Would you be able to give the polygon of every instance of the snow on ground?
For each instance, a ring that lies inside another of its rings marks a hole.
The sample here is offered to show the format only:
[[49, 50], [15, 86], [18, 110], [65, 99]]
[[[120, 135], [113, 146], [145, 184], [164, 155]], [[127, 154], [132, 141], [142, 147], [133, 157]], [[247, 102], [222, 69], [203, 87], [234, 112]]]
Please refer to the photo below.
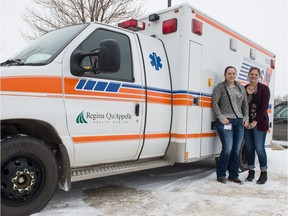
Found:
[[[255, 182], [259, 176], [259, 169], [257, 163], [256, 178], [252, 183], [246, 181], [243, 186], [230, 182], [226, 184], [221, 184], [216, 181], [214, 160], [209, 160], [187, 164], [120, 175], [73, 183], [71, 192], [65, 192], [58, 189], [53, 198], [43, 210], [33, 216], [46, 216], [50, 215], [67, 216], [74, 216], [78, 215], [89, 216], [104, 216], [109, 215], [114, 216], [173, 216], [177, 215], [188, 216], [192, 215], [203, 216], [211, 215], [216, 216], [250, 216], [281, 216], [288, 215], [288, 181], [287, 177], [288, 159], [288, 150], [274, 150], [268, 147], [267, 149], [268, 163], [268, 181], [263, 185], [257, 185]], [[247, 177], [247, 172], [242, 172], [239, 177], [243, 180]]]

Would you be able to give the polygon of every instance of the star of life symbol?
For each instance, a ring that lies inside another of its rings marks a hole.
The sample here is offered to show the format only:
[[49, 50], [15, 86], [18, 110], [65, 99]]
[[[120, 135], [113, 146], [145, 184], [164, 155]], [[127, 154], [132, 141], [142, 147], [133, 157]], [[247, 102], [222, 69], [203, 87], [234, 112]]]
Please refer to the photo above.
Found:
[[161, 58], [158, 56], [157, 55], [155, 52], [152, 52], [149, 56], [151, 60], [150, 62], [153, 68], [154, 66], [157, 71], [162, 68]]

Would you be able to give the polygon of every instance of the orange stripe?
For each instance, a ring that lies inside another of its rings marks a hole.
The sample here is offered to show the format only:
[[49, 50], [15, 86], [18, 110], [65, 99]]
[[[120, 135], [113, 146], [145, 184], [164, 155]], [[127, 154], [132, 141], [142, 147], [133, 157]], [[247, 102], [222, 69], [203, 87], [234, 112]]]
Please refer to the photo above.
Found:
[[140, 90], [134, 89], [120, 88], [119, 91], [121, 93], [136, 94], [141, 94], [142, 95], [143, 94], [144, 96], [144, 91]]
[[188, 94], [174, 94], [173, 97], [175, 99], [193, 99], [193, 96]]
[[247, 40], [242, 37], [241, 37], [233, 32], [211, 20], [205, 17], [200, 14], [196, 13], [195, 17], [198, 18], [214, 27], [227, 34], [250, 46], [267, 55], [272, 58], [274, 58], [274, 55], [267, 51], [259, 47]]
[[102, 142], [113, 141], [134, 140], [139, 140], [143, 138], [144, 137], [140, 134], [133, 134], [131, 135], [118, 135], [100, 136], [95, 136], [77, 137], [72, 137], [72, 139], [77, 145], [77, 143], [92, 142]]
[[171, 103], [171, 99], [166, 99], [158, 98], [148, 97], [147, 99], [148, 103], [155, 103], [166, 104], [170, 105]]
[[161, 134], [145, 134], [145, 138], [148, 139], [155, 139], [164, 138], [168, 138], [169, 137], [169, 133], [163, 133]]
[[208, 97], [201, 96], [200, 99], [201, 100], [209, 102], [213, 101], [212, 100], [212, 98]]
[[[87, 96], [83, 97], [84, 96], [65, 95], [65, 98], [68, 99], [86, 100], [98, 100], [107, 101], [111, 101], [111, 97], [91, 97]], [[137, 99], [131, 100], [133, 99], [117, 98], [113, 98], [113, 101], [118, 101], [129, 102], [133, 101], [139, 103], [145, 102], [145, 100], [143, 99], [141, 100]]]
[[202, 137], [216, 137], [217, 135], [217, 133], [203, 133], [199, 135]]
[[19, 94], [4, 94], [6, 93], [2, 94], [2, 92], [0, 95], [6, 96], [10, 96], [23, 97], [32, 97], [36, 98], [34, 97], [38, 98], [36, 97], [41, 98], [63, 98], [63, 96], [58, 94], [59, 95], [35, 95]]
[[208, 108], [212, 108], [212, 103], [210, 102], [205, 102], [201, 101], [199, 104], [199, 106]]
[[0, 86], [1, 91], [9, 91], [26, 92], [45, 93], [49, 93], [54, 94], [52, 93], [62, 94], [62, 78], [60, 77], [36, 77], [30, 76], [32, 77], [7, 77], [1, 78], [1, 88]]
[[164, 93], [154, 92], [149, 91], [147, 92], [148, 96], [153, 96], [160, 97], [169, 98], [170, 99], [171, 98], [171, 94], [166, 94]]
[[192, 101], [184, 100], [174, 100], [173, 103], [173, 105], [178, 106], [192, 106]]
[[[113, 98], [114, 101], [114, 98], [134, 99], [138, 99], [139, 100], [143, 99], [143, 96], [141, 95], [137, 95], [123, 94], [115, 93], [101, 92], [79, 91], [72, 91], [74, 92], [68, 91], [65, 87], [65, 94], [73, 95], [77, 96], [93, 96], [97, 97], [112, 98]], [[86, 97], [82, 97], [84, 98]]]
[[180, 134], [172, 133], [172, 138], [184, 139], [188, 138], [189, 139], [194, 138], [205, 137], [203, 138], [208, 137], [216, 137], [217, 134], [215, 133], [208, 133], [192, 134]]
[[[139, 140], [143, 139], [144, 136], [141, 134], [132, 134], [128, 135], [112, 135], [94, 136], [76, 137], [72, 137], [73, 142], [76, 144], [78, 144], [90, 142], [101, 142], [116, 141], [135, 140]], [[169, 137], [169, 133], [162, 133], [158, 134], [146, 134], [145, 137], [147, 139], [156, 139], [167, 138]]]

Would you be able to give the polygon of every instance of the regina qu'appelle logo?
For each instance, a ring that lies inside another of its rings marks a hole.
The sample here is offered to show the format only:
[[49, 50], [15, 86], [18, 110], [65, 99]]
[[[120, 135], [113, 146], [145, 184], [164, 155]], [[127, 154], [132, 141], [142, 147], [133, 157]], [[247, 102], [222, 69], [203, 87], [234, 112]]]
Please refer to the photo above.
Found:
[[84, 110], [77, 116], [76, 121], [76, 123], [88, 123], [85, 119], [84, 114]]

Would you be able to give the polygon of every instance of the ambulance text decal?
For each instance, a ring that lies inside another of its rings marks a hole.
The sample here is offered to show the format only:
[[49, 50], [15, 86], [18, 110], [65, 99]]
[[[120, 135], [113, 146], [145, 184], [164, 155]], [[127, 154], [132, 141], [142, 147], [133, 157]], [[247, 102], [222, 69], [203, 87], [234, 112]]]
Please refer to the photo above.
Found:
[[97, 123], [117, 124], [121, 123], [121, 124], [130, 122], [128, 121], [131, 120], [132, 120], [133, 116], [129, 113], [124, 114], [107, 112], [108, 113], [101, 113], [97, 112], [95, 113], [83, 110], [77, 117], [76, 119], [76, 123], [80, 124], [93, 123], [99, 124]]

